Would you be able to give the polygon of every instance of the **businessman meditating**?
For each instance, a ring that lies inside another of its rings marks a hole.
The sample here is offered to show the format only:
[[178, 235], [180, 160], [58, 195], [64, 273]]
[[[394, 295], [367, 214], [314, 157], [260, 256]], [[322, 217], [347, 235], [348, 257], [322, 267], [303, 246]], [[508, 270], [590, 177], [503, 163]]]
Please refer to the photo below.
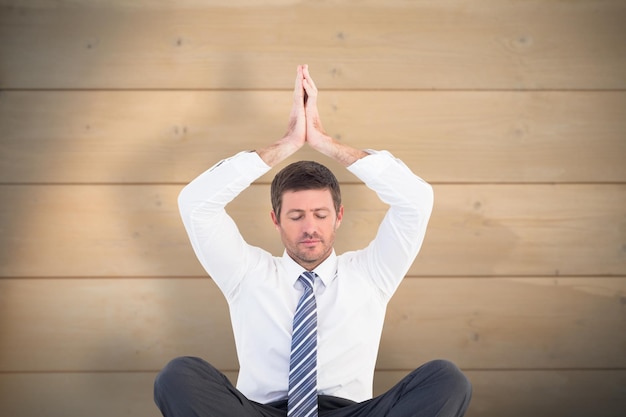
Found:
[[[220, 372], [201, 358], [185, 357], [173, 359], [156, 377], [154, 399], [164, 417], [308, 417], [312, 416], [345, 417], [406, 417], [463, 416], [470, 402], [472, 385], [453, 363], [443, 360], [431, 361], [417, 368], [386, 393], [372, 399], [374, 369], [387, 305], [415, 258], [422, 244], [433, 205], [433, 188], [387, 151], [359, 150], [330, 138], [323, 130], [317, 107], [318, 92], [306, 65], [298, 67], [288, 128], [284, 137], [265, 148], [243, 152], [219, 162], [185, 187], [179, 197], [180, 212], [195, 253], [228, 302], [240, 368], [236, 387]], [[338, 181], [326, 167], [316, 162], [304, 161], [293, 163], [277, 173], [271, 184], [271, 219], [286, 249], [280, 258], [246, 243], [224, 208], [255, 180], [306, 144], [342, 164], [374, 191], [389, 207], [373, 241], [363, 249], [337, 255], [332, 247], [344, 213]]]

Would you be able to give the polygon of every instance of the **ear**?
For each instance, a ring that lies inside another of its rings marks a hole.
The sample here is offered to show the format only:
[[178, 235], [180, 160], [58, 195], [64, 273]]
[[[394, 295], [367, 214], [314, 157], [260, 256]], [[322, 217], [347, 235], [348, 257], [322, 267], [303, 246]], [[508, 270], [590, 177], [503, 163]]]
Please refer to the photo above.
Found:
[[274, 225], [276, 229], [279, 229], [280, 225], [279, 221], [274, 211], [272, 210], [271, 209], [270, 214], [271, 218]]
[[344, 206], [342, 205], [341, 204], [337, 213], [337, 216], [335, 228], [336, 230], [340, 225], [343, 217], [344, 211]]

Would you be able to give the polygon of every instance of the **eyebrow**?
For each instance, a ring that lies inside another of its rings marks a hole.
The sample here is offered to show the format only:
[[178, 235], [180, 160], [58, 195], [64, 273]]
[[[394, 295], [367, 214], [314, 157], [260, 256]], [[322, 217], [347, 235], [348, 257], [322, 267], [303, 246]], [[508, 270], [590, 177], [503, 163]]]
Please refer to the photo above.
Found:
[[[303, 213], [307, 211], [308, 210], [300, 209], [291, 209], [286, 212], [286, 214], [293, 213]], [[324, 207], [322, 208], [317, 208], [310, 211], [316, 212], [325, 211], [331, 212], [329, 211], [332, 211], [328, 208]]]

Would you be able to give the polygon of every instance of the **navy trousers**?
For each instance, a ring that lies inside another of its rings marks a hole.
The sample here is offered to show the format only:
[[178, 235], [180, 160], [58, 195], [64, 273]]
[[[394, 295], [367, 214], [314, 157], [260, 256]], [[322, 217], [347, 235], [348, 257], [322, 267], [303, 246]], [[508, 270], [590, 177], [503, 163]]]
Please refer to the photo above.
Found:
[[[370, 400], [359, 403], [332, 396], [319, 396], [319, 417], [460, 417], [464, 415], [471, 398], [471, 383], [453, 363], [443, 360], [436, 360], [427, 363], [412, 372], [387, 392]], [[267, 404], [262, 404], [249, 400], [230, 383], [227, 377], [201, 358], [181, 357], [173, 360], [157, 375], [154, 387], [154, 399], [164, 417], [287, 417], [287, 400]]]

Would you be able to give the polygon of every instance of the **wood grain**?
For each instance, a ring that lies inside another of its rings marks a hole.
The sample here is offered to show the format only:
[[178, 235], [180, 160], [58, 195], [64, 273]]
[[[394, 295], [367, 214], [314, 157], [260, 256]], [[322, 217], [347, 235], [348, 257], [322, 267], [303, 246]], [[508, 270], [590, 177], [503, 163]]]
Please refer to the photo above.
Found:
[[[423, 177], [432, 182], [492, 183], [527, 182], [626, 182], [626, 165], [622, 161], [626, 151], [626, 93], [572, 92], [513, 92], [321, 91], [320, 110], [328, 133], [355, 147], [390, 150]], [[221, 159], [243, 150], [266, 146], [284, 134], [291, 99], [289, 91], [156, 91], [23, 92], [9, 91], [0, 95], [0, 125], [3, 133], [0, 137], [0, 181], [11, 183], [185, 183]], [[297, 159], [315, 159], [329, 165], [343, 182], [354, 182], [355, 178], [344, 169], [312, 151], [308, 146], [280, 166]], [[276, 170], [259, 180], [268, 183]]]
[[[622, 369], [626, 367], [626, 359], [623, 354], [626, 343], [624, 301], [626, 278], [407, 278], [389, 305], [377, 366], [379, 370], [413, 369], [422, 363], [437, 358], [451, 359], [465, 369]], [[0, 372], [31, 372], [156, 371], [172, 358], [183, 355], [201, 356], [221, 369], [236, 370], [238, 365], [226, 302], [215, 285], [208, 279], [173, 278], [169, 279], [91, 279], [0, 279], [0, 324], [3, 330], [0, 342]]]
[[[439, 185], [435, 187], [435, 206], [424, 245], [408, 274], [418, 276], [595, 275], [626, 275], [626, 216], [626, 187], [622, 185], [562, 185]], [[0, 276], [13, 277], [206, 276], [192, 250], [178, 213], [176, 199], [181, 186], [159, 185], [57, 185], [0, 185], [0, 200], [11, 203], [0, 206]], [[364, 247], [373, 237], [386, 209], [373, 192], [362, 185], [347, 184], [343, 187], [344, 205], [348, 208], [335, 242], [338, 253]], [[267, 185], [252, 185], [228, 207], [249, 243], [266, 249], [278, 256], [283, 253], [283, 246], [269, 219], [269, 190]]]
[[[468, 417], [618, 417], [626, 407], [626, 163], [626, 3], [622, 0], [526, 1], [334, 0], [149, 0], [0, 0], [0, 400], [3, 415], [15, 417], [159, 416], [152, 400], [152, 382], [159, 368], [176, 355], [198, 355], [215, 362], [234, 381], [237, 367], [226, 302], [195, 259], [176, 210], [176, 195], [183, 185], [214, 163], [241, 150], [259, 148], [280, 137], [285, 131], [296, 64], [308, 63], [320, 90], [320, 109], [326, 130], [335, 138], [360, 148], [388, 149], [434, 186], [436, 205], [422, 251], [389, 307], [376, 371], [375, 392], [382, 393], [420, 363], [443, 356], [462, 366], [475, 388]], [[316, 159], [331, 166], [343, 184], [346, 215], [336, 243], [339, 252], [364, 246], [372, 237], [385, 209], [375, 196], [342, 168], [306, 148], [290, 159]], [[247, 239], [279, 255], [283, 249], [269, 221], [268, 183], [275, 171], [261, 178], [228, 208]]]
[[368, 2], [355, 7], [347, 0], [319, 3], [293, 2], [273, 2], [253, 5], [247, 0], [244, 7], [226, 6], [224, 1], [193, 7], [162, 7], [122, 6], [122, 2], [70, 2], [54, 7], [39, 1], [19, 5], [10, 2], [0, 6], [0, 86], [4, 89], [24, 88], [135, 89], [153, 88], [166, 89], [233, 89], [288, 88], [296, 65], [305, 62], [315, 68], [319, 84], [331, 88], [368, 89], [623, 89], [625, 85], [626, 62], [625, 27], [626, 7], [620, 0], [562, 2], [556, 1], [485, 1], [469, 5], [462, 2]]

